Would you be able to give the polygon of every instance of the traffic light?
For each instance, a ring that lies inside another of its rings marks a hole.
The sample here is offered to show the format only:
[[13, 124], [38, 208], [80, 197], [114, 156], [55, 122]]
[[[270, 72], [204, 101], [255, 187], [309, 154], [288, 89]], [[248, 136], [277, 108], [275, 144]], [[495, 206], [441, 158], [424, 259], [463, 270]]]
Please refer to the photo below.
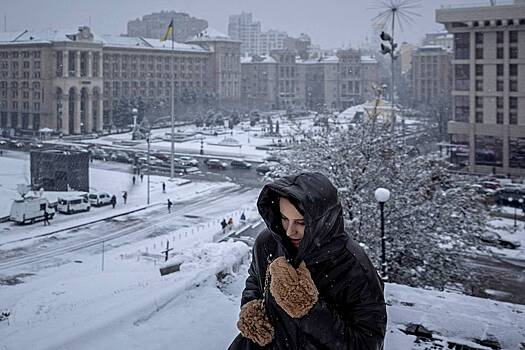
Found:
[[383, 30], [380, 35], [381, 40], [386, 41], [392, 42], [392, 38], [389, 34], [384, 32]]
[[381, 44], [381, 53], [385, 55], [385, 54], [389, 54], [391, 52], [391, 48], [387, 46], [382, 43]]
[[389, 45], [385, 43], [381, 43], [380, 48], [380, 52], [384, 55], [388, 54], [393, 58], [391, 59], [395, 59], [395, 50], [397, 46], [397, 45], [394, 41], [393, 37], [387, 33], [383, 31], [380, 34], [380, 36], [381, 40], [389, 43], [391, 45]]

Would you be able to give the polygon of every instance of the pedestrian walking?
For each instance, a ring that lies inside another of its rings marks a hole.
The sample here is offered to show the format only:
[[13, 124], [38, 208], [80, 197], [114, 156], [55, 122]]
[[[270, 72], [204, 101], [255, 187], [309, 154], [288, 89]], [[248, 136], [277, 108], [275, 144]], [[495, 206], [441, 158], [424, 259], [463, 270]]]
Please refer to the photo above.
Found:
[[221, 224], [222, 229], [223, 233], [224, 233], [227, 226], [227, 223], [225, 219], [223, 217], [223, 219], [220, 224]]
[[162, 192], [165, 193], [166, 193], [166, 186], [165, 182], [162, 182]]
[[167, 199], [168, 212], [171, 213], [171, 211], [172, 203], [170, 199]]
[[132, 180], [133, 185], [135, 185], [136, 181], [136, 177], [134, 176], [133, 175]]
[[50, 225], [49, 218], [50, 215], [49, 214], [45, 208], [44, 210], [44, 226], [46, 226]]
[[144, 176], [141, 172], [140, 176], [141, 184], [143, 181], [143, 176]]
[[116, 204], [116, 196], [114, 195], [112, 195], [111, 200], [111, 202], [110, 200], [113, 209], [115, 208]]
[[361, 247], [353, 240], [344, 227], [343, 209], [337, 195], [337, 190], [324, 175], [317, 173], [303, 173], [281, 178], [263, 188], [257, 202], [258, 211], [268, 227], [259, 234], [252, 250], [253, 255], [241, 301], [242, 306], [237, 324], [240, 333], [230, 346], [228, 350], [268, 349], [382, 349], [386, 332], [387, 316], [382, 283], [374, 267]]
[[128, 203], [127, 202], [127, 198], [128, 196], [127, 191], [124, 191], [122, 196], [124, 201], [124, 204]]
[[246, 219], [245, 213], [243, 211], [240, 217], [240, 221], [244, 222]]

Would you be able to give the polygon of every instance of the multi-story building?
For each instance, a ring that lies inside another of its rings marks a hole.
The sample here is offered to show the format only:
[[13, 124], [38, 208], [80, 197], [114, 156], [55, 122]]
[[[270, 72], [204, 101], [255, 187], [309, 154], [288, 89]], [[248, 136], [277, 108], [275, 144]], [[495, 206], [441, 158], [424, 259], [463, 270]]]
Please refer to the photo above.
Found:
[[311, 38], [307, 34], [301, 33], [298, 38], [288, 37], [284, 38], [283, 45], [284, 49], [295, 51], [297, 55], [301, 57], [301, 59], [308, 59], [311, 46]]
[[95, 132], [101, 132], [115, 124], [118, 116], [128, 111], [121, 109], [142, 103], [153, 107], [168, 106], [173, 86], [176, 105], [191, 100], [211, 98], [226, 103], [238, 103], [240, 96], [240, 43], [224, 36], [202, 33], [190, 43], [185, 44], [175, 43], [172, 51], [171, 40], [162, 43], [157, 39], [111, 36], [95, 36], [88, 27], [80, 27], [78, 31], [73, 33], [54, 30], [41, 32], [5, 33], [0, 36], [0, 129], [15, 129], [20, 132], [34, 132], [45, 126], [65, 135]]
[[[241, 14], [229, 16], [228, 31], [228, 35], [233, 39], [241, 41], [241, 54], [244, 56], [261, 55], [270, 55], [271, 50], [277, 50], [290, 49], [290, 47], [285, 47], [285, 40], [289, 37], [286, 32], [274, 30], [261, 31], [261, 23], [253, 21], [252, 13], [248, 13], [242, 12]], [[299, 49], [304, 51], [302, 47], [310, 44], [302, 41], [308, 41], [309, 39], [304, 33], [298, 40]], [[293, 46], [297, 45], [294, 41]]]
[[209, 54], [208, 71], [208, 78], [218, 98], [218, 102], [224, 106], [234, 106], [239, 103], [241, 87], [241, 67], [240, 60], [241, 56], [240, 51], [241, 42], [233, 39], [224, 34], [212, 29], [206, 29], [197, 36], [186, 42], [189, 44], [194, 44], [207, 50]]
[[360, 51], [354, 50], [339, 50], [336, 55], [315, 59], [302, 60], [296, 56], [293, 51], [283, 50], [273, 50], [270, 56], [255, 56], [242, 59], [242, 90], [241, 99], [252, 108], [276, 108], [305, 107], [311, 109], [321, 110], [326, 108], [335, 109], [344, 109], [368, 99], [374, 98], [376, 94], [374, 86], [378, 84], [378, 61], [369, 56], [361, 56]]
[[296, 56], [294, 51], [284, 50], [273, 50], [271, 53], [271, 57], [275, 59], [278, 67], [277, 72], [277, 108], [284, 109], [291, 107], [304, 106], [305, 102], [304, 88], [304, 80], [301, 80], [296, 61]]
[[440, 46], [427, 46], [419, 47], [414, 53], [413, 51], [411, 69], [411, 84], [412, 100], [416, 103], [432, 104], [439, 101], [447, 104], [450, 100], [450, 94], [452, 83], [452, 64], [451, 66], [452, 53]]
[[449, 122], [448, 129], [452, 142], [459, 145], [456, 149], [460, 149], [466, 157], [462, 160], [461, 153], [455, 153], [453, 158], [457, 162], [466, 166], [470, 172], [487, 173], [496, 172], [506, 174], [525, 175], [525, 0], [515, 0], [513, 4], [506, 5], [451, 8], [444, 8], [436, 11], [437, 22], [444, 24], [446, 29], [454, 35], [454, 57], [453, 61], [454, 81], [452, 92], [454, 105], [453, 120]]
[[253, 22], [252, 13], [247, 13], [243, 12], [238, 15], [229, 15], [228, 36], [233, 39], [241, 41], [241, 55], [252, 55], [259, 54], [259, 42], [261, 31], [261, 22]]
[[453, 50], [453, 43], [454, 37], [452, 34], [445, 32], [440, 32], [436, 33], [429, 33], [425, 34], [425, 36], [422, 42], [422, 46], [430, 46], [428, 45], [436, 46], [440, 46], [448, 50]]
[[255, 55], [250, 57], [243, 57], [241, 60], [241, 70], [242, 74], [241, 87], [241, 100], [246, 108], [252, 109], [257, 108], [265, 110], [277, 109], [278, 104], [277, 75], [278, 65], [276, 60], [269, 56], [259, 56]]
[[174, 38], [176, 42], [184, 42], [202, 31], [208, 27], [208, 21], [189, 16], [189, 14], [180, 12], [170, 11], [160, 11], [162, 12], [153, 13], [131, 21], [127, 22], [127, 35], [133, 37], [140, 37], [158, 39], [164, 35], [171, 21], [173, 20], [174, 26]]
[[373, 57], [369, 56], [361, 56], [361, 100], [371, 100], [377, 96], [377, 88], [380, 83], [379, 74], [379, 64], [377, 60]]
[[288, 36], [286, 32], [274, 30], [268, 30], [268, 31], [260, 33], [259, 39], [259, 43], [258, 54], [262, 55], [265, 54], [270, 54], [274, 50], [286, 50], [284, 45], [285, 41]]

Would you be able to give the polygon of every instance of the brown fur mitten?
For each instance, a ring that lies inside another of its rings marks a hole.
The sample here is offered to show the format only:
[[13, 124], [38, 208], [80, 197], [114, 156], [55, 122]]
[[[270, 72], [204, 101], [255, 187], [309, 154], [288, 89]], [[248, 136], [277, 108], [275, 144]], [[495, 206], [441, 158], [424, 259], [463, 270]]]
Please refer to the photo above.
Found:
[[270, 290], [279, 306], [285, 310], [287, 314], [294, 318], [300, 318], [306, 315], [318, 300], [318, 291], [303, 260], [296, 270], [288, 263], [284, 257], [278, 257], [269, 266], [271, 277]]
[[243, 336], [255, 342], [261, 346], [267, 345], [272, 341], [274, 334], [274, 329], [267, 317], [262, 299], [255, 299], [242, 306], [237, 326]]

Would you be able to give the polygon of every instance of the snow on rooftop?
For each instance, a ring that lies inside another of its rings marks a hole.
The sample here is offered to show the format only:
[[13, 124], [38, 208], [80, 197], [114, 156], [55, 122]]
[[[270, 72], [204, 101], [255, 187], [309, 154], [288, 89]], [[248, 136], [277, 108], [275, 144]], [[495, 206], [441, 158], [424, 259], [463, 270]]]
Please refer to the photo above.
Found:
[[[74, 42], [71, 36], [78, 33], [79, 29], [45, 29], [40, 31], [12, 32], [0, 33], [0, 44], [11, 44], [15, 45], [19, 44], [36, 43], [70, 42]], [[172, 43], [170, 40], [163, 42], [158, 39], [154, 39], [107, 34], [99, 35], [93, 33], [93, 42], [102, 44], [105, 47], [132, 48], [163, 49], [172, 50]], [[174, 42], [174, 49], [178, 51], [207, 52], [207, 50], [197, 45]]]
[[378, 61], [374, 58], [370, 56], [361, 56], [361, 63], [378, 63]]
[[188, 39], [189, 42], [196, 41], [238, 41], [233, 39], [227, 35], [213, 28], [206, 28], [198, 34], [189, 40]]
[[261, 56], [259, 56], [259, 58], [251, 56], [252, 57], [242, 57], [241, 60], [241, 64], [254, 63], [277, 63], [277, 61], [273, 58], [269, 56], [263, 55]]

